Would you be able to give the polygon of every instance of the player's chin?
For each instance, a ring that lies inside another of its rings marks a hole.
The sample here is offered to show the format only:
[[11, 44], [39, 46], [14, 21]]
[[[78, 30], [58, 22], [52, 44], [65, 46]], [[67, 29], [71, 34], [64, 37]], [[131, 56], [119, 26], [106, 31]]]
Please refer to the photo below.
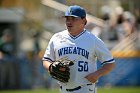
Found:
[[74, 29], [71, 27], [67, 27], [68, 31], [72, 31]]

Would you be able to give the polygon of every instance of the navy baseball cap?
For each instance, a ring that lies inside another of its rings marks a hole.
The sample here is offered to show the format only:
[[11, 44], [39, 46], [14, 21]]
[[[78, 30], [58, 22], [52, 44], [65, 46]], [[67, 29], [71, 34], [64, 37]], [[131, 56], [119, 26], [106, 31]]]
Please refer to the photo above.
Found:
[[65, 13], [65, 17], [69, 16], [76, 17], [86, 17], [86, 11], [84, 10], [85, 9], [77, 5], [72, 5], [74, 6], [71, 6], [67, 9]]

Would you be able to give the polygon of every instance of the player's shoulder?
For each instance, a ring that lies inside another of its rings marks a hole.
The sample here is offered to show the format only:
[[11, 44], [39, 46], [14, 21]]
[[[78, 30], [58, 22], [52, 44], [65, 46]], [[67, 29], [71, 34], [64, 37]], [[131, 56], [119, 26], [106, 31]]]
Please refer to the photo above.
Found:
[[67, 30], [62, 30], [64, 31], [60, 31], [54, 34], [51, 39], [53, 40], [57, 40], [59, 38], [63, 38], [63, 36], [65, 36], [67, 32]]
[[67, 30], [63, 30], [61, 31], [60, 31], [54, 34], [53, 36], [55, 37], [59, 35], [65, 35], [67, 32]]
[[103, 42], [100, 38], [89, 31], [88, 30], [86, 31], [87, 35], [86, 37], [89, 37], [91, 41], [92, 39], [93, 41], [94, 42], [98, 43], [99, 42]]
[[88, 30], [86, 30], [87, 36], [93, 39], [100, 39], [100, 38], [92, 33]]

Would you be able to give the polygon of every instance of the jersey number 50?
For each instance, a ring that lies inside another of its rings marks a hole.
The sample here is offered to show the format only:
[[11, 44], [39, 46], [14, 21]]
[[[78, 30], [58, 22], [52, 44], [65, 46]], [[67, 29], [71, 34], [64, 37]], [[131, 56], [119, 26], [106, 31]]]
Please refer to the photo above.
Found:
[[78, 61], [78, 71], [80, 72], [84, 71], [87, 72], [88, 70], [88, 62], [82, 61]]

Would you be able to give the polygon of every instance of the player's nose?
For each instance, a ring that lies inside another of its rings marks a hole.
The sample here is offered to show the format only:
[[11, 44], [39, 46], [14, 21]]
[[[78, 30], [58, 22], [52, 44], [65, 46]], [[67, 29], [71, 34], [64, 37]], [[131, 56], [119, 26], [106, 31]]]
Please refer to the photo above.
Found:
[[66, 22], [66, 25], [70, 27], [71, 25], [72, 27], [72, 22]]

